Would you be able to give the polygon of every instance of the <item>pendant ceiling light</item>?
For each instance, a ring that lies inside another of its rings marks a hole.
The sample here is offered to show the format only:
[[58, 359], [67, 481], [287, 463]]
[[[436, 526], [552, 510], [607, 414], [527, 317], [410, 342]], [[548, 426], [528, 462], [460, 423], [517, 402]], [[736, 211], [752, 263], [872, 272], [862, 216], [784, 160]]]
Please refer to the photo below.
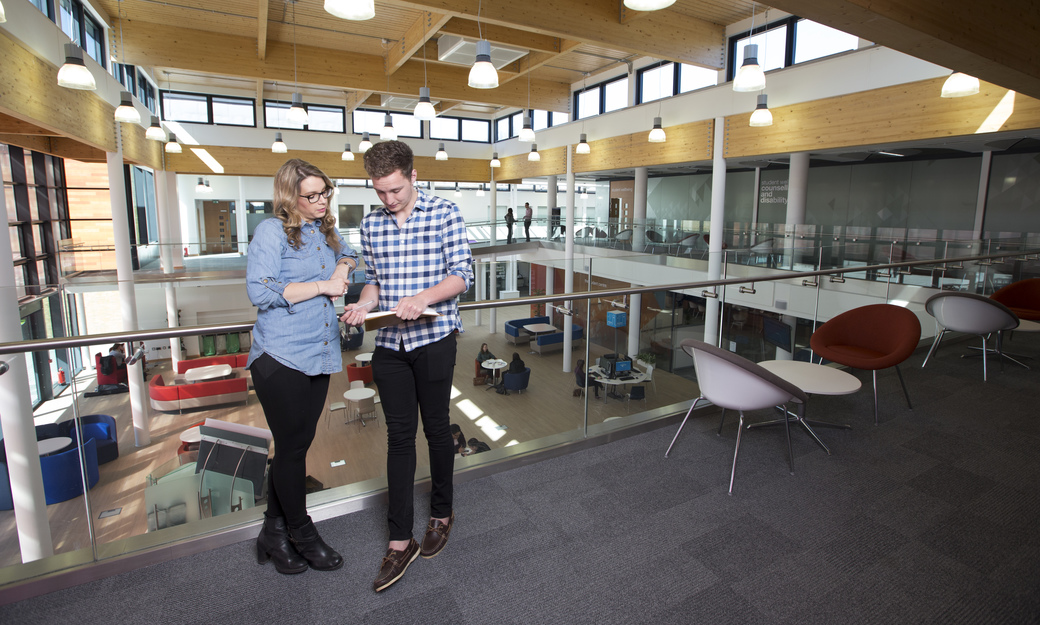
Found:
[[490, 51], [490, 41], [483, 39], [480, 24], [481, 1], [478, 0], [478, 12], [477, 16], [478, 34], [480, 38], [476, 44], [476, 55], [474, 64], [469, 72], [468, 87], [480, 89], [490, 89], [499, 87], [499, 81], [497, 71], [491, 62]]
[[271, 148], [272, 153], [288, 153], [287, 145], [283, 141], [281, 132], [276, 132], [276, 136]]
[[439, 148], [434, 158], [438, 161], [448, 161], [448, 155], [445, 149], [445, 144], [443, 143], [439, 143]]
[[85, 66], [82, 51], [76, 44], [70, 43], [64, 45], [66, 61], [59, 70], [57, 76], [59, 86], [72, 89], [83, 90], [96, 90], [96, 82], [90, 70]]
[[165, 141], [166, 135], [160, 124], [158, 117], [153, 115], [151, 118], [150, 126], [146, 131], [146, 138], [155, 141]]
[[959, 72], [955, 72], [948, 77], [942, 88], [941, 97], [946, 98], [964, 97], [978, 94], [980, 89], [980, 84], [978, 79], [969, 75]]
[[674, 4], [675, 0], [624, 0], [624, 6], [629, 9], [637, 11], [653, 11], [666, 8]]
[[575, 150], [576, 154], [590, 154], [591, 150], [589, 143], [587, 141], [587, 137], [585, 133], [581, 133], [579, 142], [577, 145]]
[[130, 93], [126, 91], [120, 91], [120, 104], [115, 110], [114, 117], [117, 122], [138, 124], [142, 121], [140, 114], [134, 106]]
[[518, 140], [522, 142], [534, 142], [536, 139], [529, 109], [523, 118], [523, 126], [518, 135]]
[[428, 84], [426, 49], [427, 40], [425, 27], [427, 21], [423, 19], [423, 37], [422, 41], [423, 49], [424, 86], [420, 88], [419, 95], [419, 101], [416, 105], [413, 111], [414, 117], [421, 120], [431, 120], [435, 118], [437, 113], [431, 102]]
[[359, 145], [359, 152], [363, 154], [369, 150], [373, 145], [370, 139], [369, 132], [363, 132], [362, 140]]
[[0, 23], [4, 23], [7, 21], [4, 9], [2, 2], [0, 2]]
[[753, 2], [751, 28], [748, 39], [749, 43], [744, 48], [743, 63], [737, 71], [733, 81], [733, 90], [739, 92], [748, 92], [759, 91], [765, 88], [765, 75], [757, 59], [758, 45], [750, 43], [754, 35], [755, 4]]
[[371, 19], [375, 16], [374, 4], [374, 0], [325, 0], [324, 5], [324, 9], [332, 15], [343, 19], [359, 21]]
[[652, 143], [662, 143], [666, 141], [666, 134], [662, 127], [662, 117], [654, 117], [653, 127], [648, 136], [648, 141]]
[[182, 153], [182, 149], [174, 133], [170, 133], [168, 140], [164, 148], [166, 153], [177, 154]]
[[531, 152], [529, 153], [528, 158], [529, 161], [540, 161], [540, 155], [537, 150], [537, 144], [532, 144]]
[[456, 183], [454, 193], [454, 197], [461, 197], [462, 195], [460, 188], [458, 183]]
[[210, 182], [207, 178], [205, 181], [205, 193], [210, 194], [214, 191], [213, 190], [210, 186]]
[[392, 115], [388, 112], [385, 115], [384, 126], [380, 133], [380, 139], [386, 141], [392, 141], [398, 138], [397, 132], [393, 125]]
[[501, 162], [498, 157], [498, 153], [494, 152], [492, 158], [490, 162], [490, 168], [497, 168], [501, 167]]
[[350, 143], [346, 143], [344, 150], [341, 155], [341, 161], [354, 161], [355, 159], [353, 152], [352, 154]]
[[484, 186], [482, 183], [478, 188], [476, 194], [477, 197], [484, 197], [485, 195]]
[[202, 177], [199, 177], [198, 180], [197, 185], [195, 188], [196, 193], [206, 193], [206, 188]]
[[762, 94], [758, 96], [756, 110], [751, 114], [749, 126], [754, 127], [762, 127], [771, 126], [773, 122], [773, 117], [767, 106], [767, 94]]
[[308, 124], [309, 118], [307, 111], [304, 107], [302, 101], [302, 95], [299, 91], [297, 61], [296, 31], [295, 8], [295, 4], [296, 0], [292, 0], [293, 7], [292, 16], [293, 49], [294, 71], [294, 92], [291, 97], [291, 104], [288, 115], [289, 121], [293, 124], [304, 126]]
[[580, 195], [580, 199], [587, 199], [588, 197], [587, 189], [586, 187], [582, 187]]

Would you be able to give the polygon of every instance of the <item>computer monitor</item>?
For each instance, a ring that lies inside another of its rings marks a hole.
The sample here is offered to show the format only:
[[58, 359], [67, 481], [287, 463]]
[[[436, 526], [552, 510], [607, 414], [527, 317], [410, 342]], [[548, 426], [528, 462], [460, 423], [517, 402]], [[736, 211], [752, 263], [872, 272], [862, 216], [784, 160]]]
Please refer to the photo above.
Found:
[[792, 327], [788, 324], [778, 319], [766, 315], [762, 317], [763, 321], [763, 337], [766, 343], [773, 345], [788, 352], [793, 352], [792, 341]]
[[627, 359], [620, 359], [615, 361], [614, 372], [618, 373], [631, 371], [632, 367], [632, 361], [626, 358]]

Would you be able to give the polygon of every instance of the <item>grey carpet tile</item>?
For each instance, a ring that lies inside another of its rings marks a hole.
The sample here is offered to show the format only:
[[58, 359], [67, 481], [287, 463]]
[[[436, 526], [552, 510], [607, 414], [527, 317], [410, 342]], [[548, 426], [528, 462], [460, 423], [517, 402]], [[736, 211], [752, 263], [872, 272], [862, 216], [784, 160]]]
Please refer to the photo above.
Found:
[[934, 527], [918, 536], [919, 540], [939, 552], [984, 574], [992, 573], [1003, 561], [1013, 558], [1024, 548], [1036, 533], [1035, 526], [1008, 529], [981, 517], [955, 510], [938, 521]]
[[907, 484], [916, 490], [926, 494], [943, 500], [957, 507], [965, 506], [982, 496], [997, 484], [992, 479], [975, 474], [948, 464], [941, 464], [909, 480]]

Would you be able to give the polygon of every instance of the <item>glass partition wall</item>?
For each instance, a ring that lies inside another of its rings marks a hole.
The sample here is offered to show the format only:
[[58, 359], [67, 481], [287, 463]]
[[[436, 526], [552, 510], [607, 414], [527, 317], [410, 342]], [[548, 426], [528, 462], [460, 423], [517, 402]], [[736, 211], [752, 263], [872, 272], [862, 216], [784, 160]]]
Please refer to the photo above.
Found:
[[[922, 342], [935, 335], [935, 325], [924, 311], [924, 301], [940, 287], [985, 293], [1026, 273], [1037, 263], [1035, 251], [1002, 245], [1000, 252], [969, 257], [947, 253], [956, 246], [933, 246], [926, 260], [868, 264], [895, 243], [868, 239], [866, 252], [795, 245], [778, 246], [765, 254], [749, 247], [724, 250], [719, 280], [706, 279], [711, 257], [692, 257], [674, 249], [648, 255], [619, 249], [611, 256], [576, 255], [571, 262], [558, 250], [543, 248], [537, 257], [505, 256], [475, 263], [476, 284], [461, 307], [465, 332], [460, 334], [450, 413], [474, 453], [456, 458], [458, 472], [489, 467], [524, 455], [684, 413], [698, 393], [692, 359], [679, 347], [685, 338], [708, 340], [751, 360], [810, 359], [809, 338], [817, 324], [849, 308], [885, 301], [910, 308], [922, 319]], [[265, 435], [266, 424], [245, 365], [251, 324], [224, 318], [218, 309], [181, 318], [184, 328], [173, 330], [143, 314], [141, 332], [77, 337], [76, 319], [64, 318], [66, 338], [42, 338], [0, 347], [0, 360], [36, 363], [77, 359], [84, 367], [70, 368], [66, 385], [32, 414], [37, 440], [33, 450], [5, 443], [0, 467], [7, 478], [11, 462], [25, 460], [41, 462], [47, 528], [54, 554], [32, 562], [22, 554], [19, 529], [9, 490], [0, 497], [0, 583], [9, 584], [47, 573], [257, 524], [265, 501], [266, 458], [273, 452]], [[308, 458], [309, 506], [329, 509], [385, 489], [385, 425], [365, 355], [374, 349], [374, 333], [344, 332], [341, 343], [344, 371], [334, 376], [317, 437]], [[100, 360], [116, 342], [147, 346], [147, 360], [126, 370], [112, 369]], [[215, 378], [199, 378], [194, 367], [227, 363]], [[477, 358], [484, 343], [501, 364], [483, 365]], [[350, 397], [352, 383], [373, 397], [374, 406]], [[425, 447], [420, 440], [418, 480], [428, 476]], [[73, 301], [78, 295], [53, 287], [55, 295]], [[508, 373], [513, 358], [524, 361], [518, 373]], [[985, 252], [986, 244], [974, 244], [970, 252]], [[567, 268], [575, 269], [568, 294]], [[15, 492], [27, 485], [8, 479]], [[837, 268], [827, 258], [845, 258]]]

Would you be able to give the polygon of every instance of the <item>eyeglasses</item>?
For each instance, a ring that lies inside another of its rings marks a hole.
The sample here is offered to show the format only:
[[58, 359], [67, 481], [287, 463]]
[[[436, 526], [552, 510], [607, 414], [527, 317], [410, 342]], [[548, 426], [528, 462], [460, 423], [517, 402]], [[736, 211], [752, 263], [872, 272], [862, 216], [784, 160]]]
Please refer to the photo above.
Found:
[[326, 187], [322, 192], [307, 194], [309, 195], [300, 195], [299, 197], [306, 198], [309, 203], [313, 204], [318, 201], [319, 197], [327, 199], [331, 198], [334, 192], [334, 188]]

